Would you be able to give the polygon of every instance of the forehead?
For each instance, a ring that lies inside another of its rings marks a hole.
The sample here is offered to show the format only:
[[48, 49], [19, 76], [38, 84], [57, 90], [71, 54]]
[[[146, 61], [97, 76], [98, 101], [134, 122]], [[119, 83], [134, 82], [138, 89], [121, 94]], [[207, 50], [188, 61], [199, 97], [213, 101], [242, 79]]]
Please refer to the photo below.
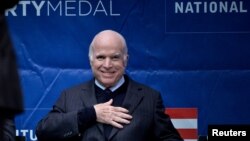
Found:
[[108, 47], [94, 47], [93, 50], [93, 54], [96, 55], [122, 55], [124, 53], [122, 48], [118, 47], [106, 46]]
[[124, 47], [121, 41], [113, 40], [101, 40], [97, 42], [96, 41], [93, 47], [93, 53], [96, 54], [120, 54], [124, 52]]

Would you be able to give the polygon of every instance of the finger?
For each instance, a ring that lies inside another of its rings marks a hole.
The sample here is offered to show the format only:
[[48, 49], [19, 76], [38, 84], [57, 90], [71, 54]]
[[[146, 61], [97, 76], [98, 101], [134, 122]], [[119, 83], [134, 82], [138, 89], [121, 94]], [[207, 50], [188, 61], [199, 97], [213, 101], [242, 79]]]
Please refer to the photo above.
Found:
[[124, 113], [115, 113], [116, 117], [119, 117], [123, 119], [130, 119], [128, 120], [132, 119], [132, 116], [128, 114]]
[[130, 112], [126, 109], [121, 107], [114, 107], [114, 111], [117, 112], [128, 113]]
[[110, 124], [115, 127], [118, 128], [123, 128], [123, 125], [122, 125], [115, 121], [111, 121], [111, 123]]
[[116, 117], [112, 120], [118, 123], [127, 124], [131, 123], [129, 122], [131, 121], [120, 117]]
[[107, 105], [111, 105], [113, 101], [113, 99], [110, 99], [110, 100], [102, 104]]

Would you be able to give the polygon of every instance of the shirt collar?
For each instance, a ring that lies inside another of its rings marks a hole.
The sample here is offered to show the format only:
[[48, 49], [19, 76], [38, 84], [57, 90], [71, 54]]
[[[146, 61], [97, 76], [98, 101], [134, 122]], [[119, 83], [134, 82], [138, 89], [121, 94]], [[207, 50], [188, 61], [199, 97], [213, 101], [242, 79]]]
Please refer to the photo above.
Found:
[[[123, 75], [122, 78], [113, 86], [109, 88], [112, 92], [113, 92], [119, 88], [123, 83], [124, 85], [125, 80]], [[99, 83], [100, 82], [95, 79], [95, 84], [100, 88], [103, 90], [107, 89], [102, 85]]]

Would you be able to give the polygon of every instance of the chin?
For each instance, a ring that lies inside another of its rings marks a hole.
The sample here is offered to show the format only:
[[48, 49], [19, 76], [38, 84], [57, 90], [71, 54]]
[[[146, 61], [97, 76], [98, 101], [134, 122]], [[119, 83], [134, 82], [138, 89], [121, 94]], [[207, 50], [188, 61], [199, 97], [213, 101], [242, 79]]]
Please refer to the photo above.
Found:
[[102, 85], [108, 86], [112, 86], [114, 83], [114, 81], [106, 78], [107, 79], [103, 79], [100, 81], [104, 84]]
[[105, 82], [104, 80], [104, 84], [109, 87], [113, 86], [114, 84], [114, 82]]

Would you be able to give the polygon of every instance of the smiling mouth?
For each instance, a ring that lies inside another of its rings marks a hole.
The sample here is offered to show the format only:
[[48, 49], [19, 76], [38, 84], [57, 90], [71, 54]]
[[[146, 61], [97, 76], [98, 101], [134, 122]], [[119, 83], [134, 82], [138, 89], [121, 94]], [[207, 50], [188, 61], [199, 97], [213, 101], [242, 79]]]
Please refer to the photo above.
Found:
[[114, 71], [100, 71], [104, 74], [114, 74], [116, 72]]
[[114, 73], [115, 74], [114, 70], [113, 72], [103, 72], [102, 70], [102, 73], [105, 78], [109, 78], [113, 77]]

